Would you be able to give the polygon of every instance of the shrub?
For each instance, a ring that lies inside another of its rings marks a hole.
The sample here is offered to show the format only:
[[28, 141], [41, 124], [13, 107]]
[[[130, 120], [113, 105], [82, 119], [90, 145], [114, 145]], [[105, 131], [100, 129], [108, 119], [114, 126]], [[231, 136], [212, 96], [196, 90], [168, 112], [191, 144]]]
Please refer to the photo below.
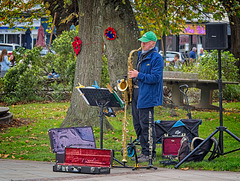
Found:
[[[181, 71], [186, 72], [198, 73], [199, 75], [199, 79], [214, 80], [218, 80], [219, 78], [218, 56], [218, 52], [219, 51], [215, 50], [210, 52], [205, 51], [205, 55], [199, 60], [201, 61], [196, 64], [192, 65], [184, 66]], [[225, 81], [238, 81], [239, 77], [239, 73], [238, 75], [239, 70], [235, 64], [238, 60], [228, 51], [222, 51], [221, 54], [221, 66], [222, 80]], [[223, 99], [227, 100], [231, 100], [235, 99], [240, 100], [239, 96], [240, 92], [240, 85], [237, 85], [227, 84], [223, 90]], [[218, 92], [215, 92], [214, 97], [218, 98]]]
[[[57, 54], [49, 53], [45, 56], [41, 57], [40, 52], [43, 49], [40, 47], [35, 47], [31, 50], [27, 50], [21, 49], [18, 54], [14, 53], [16, 59], [17, 65], [13, 67], [8, 71], [3, 79], [2, 88], [4, 95], [1, 100], [9, 104], [12, 104], [18, 102], [27, 102], [35, 100], [42, 100], [49, 97], [46, 91], [53, 90], [54, 92], [51, 99], [56, 98], [57, 101], [61, 99], [62, 91], [67, 90], [72, 91], [75, 71], [75, 67], [76, 59], [72, 45], [72, 43], [77, 33], [78, 32], [73, 31], [69, 32], [63, 32], [61, 36], [54, 40], [53, 45], [53, 49]], [[52, 72], [53, 68], [60, 76], [60, 78], [49, 81], [47, 78], [48, 73]]]
[[[65, 31], [53, 41], [52, 48], [57, 54], [54, 54], [50, 52], [43, 56], [40, 55], [41, 47], [35, 47], [31, 50], [26, 50], [23, 48], [18, 49], [18, 53], [14, 52], [15, 57], [17, 65], [13, 67], [7, 72], [5, 77], [1, 80], [0, 85], [1, 92], [4, 92], [4, 94], [1, 98], [1, 100], [8, 104], [13, 104], [19, 102], [27, 102], [35, 100], [40, 100], [48, 99], [58, 101], [71, 97], [71, 92], [73, 88], [76, 62], [76, 58], [72, 43], [77, 35], [77, 31]], [[102, 73], [101, 86], [106, 86], [107, 83], [109, 83], [109, 78], [107, 62], [107, 59], [104, 55], [102, 58], [102, 68], [103, 66]], [[54, 79], [48, 79], [47, 76], [54, 69], [61, 77]], [[62, 93], [68, 93], [65, 95]]]
[[38, 83], [41, 78], [41, 69], [40, 52], [41, 48], [37, 47], [36, 47], [31, 50], [26, 50], [23, 55], [21, 60], [17, 59], [17, 65], [11, 68], [6, 74], [3, 79], [3, 83], [2, 88], [4, 93], [5, 93], [2, 99], [5, 103], [12, 104], [18, 102], [26, 102], [38, 99], [38, 95], [36, 93], [37, 90], [41, 89], [41, 85], [39, 84]]
[[[209, 53], [205, 51], [205, 56], [201, 58], [201, 61], [199, 62], [197, 70], [199, 74], [199, 78], [203, 79], [214, 80], [218, 80], [219, 76], [219, 74], [218, 69], [219, 71], [218, 62], [218, 52], [219, 51], [215, 50]], [[222, 76], [222, 80], [225, 81], [237, 81], [238, 79], [238, 70], [237, 66], [235, 66], [237, 59], [234, 58], [233, 54], [232, 54], [228, 51], [223, 52], [222, 50], [221, 55], [221, 62]]]

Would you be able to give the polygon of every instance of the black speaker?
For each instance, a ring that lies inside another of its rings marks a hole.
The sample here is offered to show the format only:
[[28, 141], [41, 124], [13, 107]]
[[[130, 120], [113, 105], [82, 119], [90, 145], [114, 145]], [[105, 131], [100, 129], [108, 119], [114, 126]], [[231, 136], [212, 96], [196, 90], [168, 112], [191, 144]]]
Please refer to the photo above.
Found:
[[223, 50], [228, 48], [227, 28], [227, 24], [225, 23], [208, 23], [210, 24], [206, 24], [206, 34], [205, 49], [209, 49], [210, 50], [214, 49]]

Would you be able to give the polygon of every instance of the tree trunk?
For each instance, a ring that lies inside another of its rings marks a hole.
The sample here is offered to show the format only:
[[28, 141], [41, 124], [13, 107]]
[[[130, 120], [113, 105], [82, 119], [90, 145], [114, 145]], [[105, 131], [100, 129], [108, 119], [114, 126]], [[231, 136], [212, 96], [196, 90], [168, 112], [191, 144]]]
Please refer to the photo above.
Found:
[[[93, 85], [96, 80], [99, 86], [100, 85], [102, 65], [102, 37], [103, 29], [102, 25], [103, 19], [103, 0], [78, 0], [80, 17], [79, 18], [80, 29], [79, 30], [79, 37], [82, 42], [81, 50], [77, 57], [77, 61], [76, 65], [74, 85], [76, 86], [80, 83], [85, 86], [89, 86]], [[61, 127], [77, 126], [99, 126], [100, 124], [99, 117], [98, 117], [100, 109], [99, 107], [88, 106], [75, 87], [74, 86], [70, 107], [67, 112], [67, 115], [63, 122], [62, 121]], [[105, 119], [104, 124], [104, 129], [110, 129], [113, 127]]]
[[[127, 59], [130, 51], [139, 47], [141, 45], [137, 41], [140, 35], [130, 4], [127, 0], [125, 5], [121, 0], [89, 0], [91, 1], [78, 0], [79, 8], [79, 12], [80, 16], [79, 21], [79, 36], [82, 41], [81, 51], [78, 56], [76, 65], [74, 85], [78, 87], [78, 83], [87, 86], [92, 86], [96, 80], [99, 86], [100, 85], [102, 64], [102, 52], [103, 38], [106, 45], [106, 49], [109, 65], [109, 72], [112, 85], [116, 85], [116, 80], [122, 78], [122, 76], [127, 75]], [[100, 126], [99, 114], [100, 108], [88, 106], [77, 90], [74, 88], [71, 100], [71, 104], [66, 117], [60, 127], [79, 126]], [[113, 40], [107, 40], [104, 36], [104, 30], [110, 26], [113, 27], [116, 31], [118, 39]], [[105, 118], [104, 123], [104, 130], [113, 128]]]
[[[117, 85], [117, 80], [122, 78], [127, 75], [127, 64], [128, 56], [131, 50], [140, 48], [140, 43], [137, 38], [140, 38], [140, 33], [133, 12], [132, 8], [129, 1], [125, 1], [124, 5], [122, 0], [105, 0], [105, 14], [103, 20], [104, 24], [103, 26], [104, 30], [111, 26], [116, 32], [117, 38], [114, 40], [107, 40], [103, 33], [104, 44], [106, 45], [106, 53], [108, 60], [108, 65], [110, 81], [111, 86], [114, 87]], [[135, 64], [132, 66], [135, 67]]]
[[[232, 9], [237, 12], [238, 11], [239, 11], [239, 8], [236, 6], [235, 1], [227, 0], [220, 0], [225, 8], [225, 9], [227, 12], [230, 23], [231, 33], [231, 51], [236, 59], [237, 57], [238, 59], [237, 63], [236, 61], [236, 66], [240, 69], [240, 34], [240, 17], [238, 17], [238, 15], [232, 12]], [[238, 9], [234, 9], [234, 8], [238, 8]], [[240, 70], [239, 73], [240, 75]]]
[[240, 18], [237, 16], [230, 16], [229, 18], [230, 22], [231, 32], [231, 51], [236, 59], [237, 57], [238, 59], [238, 61], [236, 63], [237, 66], [240, 70]]

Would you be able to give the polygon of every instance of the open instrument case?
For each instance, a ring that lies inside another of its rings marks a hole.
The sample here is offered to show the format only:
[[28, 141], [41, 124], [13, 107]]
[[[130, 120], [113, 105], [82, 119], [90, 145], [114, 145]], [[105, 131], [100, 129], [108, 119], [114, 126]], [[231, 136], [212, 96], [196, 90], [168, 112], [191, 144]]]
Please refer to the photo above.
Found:
[[110, 173], [110, 169], [112, 162], [112, 150], [96, 149], [95, 141], [93, 133], [92, 127], [72, 127], [70, 128], [57, 128], [49, 129], [48, 132], [52, 151], [56, 156], [56, 162], [53, 167], [53, 171], [62, 172], [87, 173]]
[[77, 148], [70, 148], [66, 147], [65, 150], [65, 162], [63, 163], [58, 163], [53, 166], [53, 171], [60, 172], [70, 172], [81, 173], [102, 174], [109, 174], [112, 163], [112, 158], [113, 158], [112, 154], [112, 150], [100, 149]]

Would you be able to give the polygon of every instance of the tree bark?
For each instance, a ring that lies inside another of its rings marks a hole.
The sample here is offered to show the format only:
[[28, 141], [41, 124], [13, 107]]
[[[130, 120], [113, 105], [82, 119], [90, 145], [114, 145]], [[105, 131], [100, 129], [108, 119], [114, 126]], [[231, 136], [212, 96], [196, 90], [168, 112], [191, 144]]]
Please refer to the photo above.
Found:
[[[78, 56], [76, 65], [74, 86], [78, 86], [78, 82], [86, 86], [92, 86], [96, 80], [99, 86], [100, 85], [102, 64], [102, 46], [104, 41], [108, 59], [108, 63], [110, 79], [112, 87], [116, 85], [116, 80], [121, 78], [125, 75], [127, 75], [127, 61], [129, 52], [133, 49], [137, 49], [141, 46], [137, 41], [140, 35], [129, 0], [124, 5], [122, 0], [91, 0], [89, 1], [79, 0], [79, 12], [80, 16], [79, 21], [79, 36], [82, 41], [81, 51]], [[95, 127], [100, 125], [99, 116], [100, 107], [89, 107], [76, 89], [74, 88], [71, 100], [71, 104], [66, 117], [60, 127], [79, 126], [91, 126]], [[104, 30], [108, 28], [110, 26], [116, 30], [117, 39], [113, 40], [107, 40], [104, 35]], [[113, 128], [109, 122], [108, 122], [105, 117], [103, 126], [104, 130]]]
[[[104, 25], [103, 24], [104, 30], [110, 27], [114, 28], [116, 32], [117, 38], [114, 40], [108, 40], [104, 37], [103, 37], [106, 48], [106, 53], [108, 60], [108, 67], [109, 71], [110, 83], [112, 87], [116, 87], [117, 83], [117, 80], [122, 78], [127, 75], [127, 64], [128, 56], [131, 50], [140, 48], [140, 44], [137, 39], [140, 38], [140, 32], [138, 28], [137, 23], [134, 16], [132, 8], [129, 1], [125, 1], [125, 4], [122, 3], [122, 0], [105, 0], [105, 14], [103, 19]], [[135, 67], [135, 64], [132, 66]]]
[[[99, 86], [100, 85], [102, 65], [102, 36], [103, 28], [102, 24], [103, 20], [103, 0], [78, 0], [80, 17], [79, 18], [79, 23], [81, 28], [79, 30], [79, 37], [82, 42], [81, 50], [77, 57], [74, 85], [76, 86], [80, 83], [85, 86], [89, 86], [93, 85], [96, 80]], [[100, 111], [98, 107], [88, 106], [75, 87], [74, 87], [72, 96], [71, 101], [70, 107], [67, 112], [67, 115], [60, 127], [79, 126], [99, 126], [100, 124], [99, 118], [98, 116]], [[104, 129], [110, 129], [113, 127], [105, 119], [104, 124]]]
[[238, 58], [238, 62], [237, 60], [236, 65], [240, 70], [240, 18], [237, 16], [230, 16], [229, 18], [230, 22], [231, 32], [231, 51], [236, 59], [237, 58]]
[[[240, 18], [237, 14], [232, 12], [232, 7], [236, 13], [238, 11], [240, 10], [239, 7], [236, 6], [234, 1], [228, 0], [220, 0], [225, 8], [227, 12], [230, 23], [231, 33], [231, 52], [233, 53], [234, 57], [238, 59], [237, 63], [236, 61], [236, 66], [240, 69], [240, 34]], [[239, 9], [234, 9], [234, 8], [238, 8]], [[238, 0], [237, 0], [238, 2], [240, 1]], [[240, 72], [239, 73], [240, 75]]]

